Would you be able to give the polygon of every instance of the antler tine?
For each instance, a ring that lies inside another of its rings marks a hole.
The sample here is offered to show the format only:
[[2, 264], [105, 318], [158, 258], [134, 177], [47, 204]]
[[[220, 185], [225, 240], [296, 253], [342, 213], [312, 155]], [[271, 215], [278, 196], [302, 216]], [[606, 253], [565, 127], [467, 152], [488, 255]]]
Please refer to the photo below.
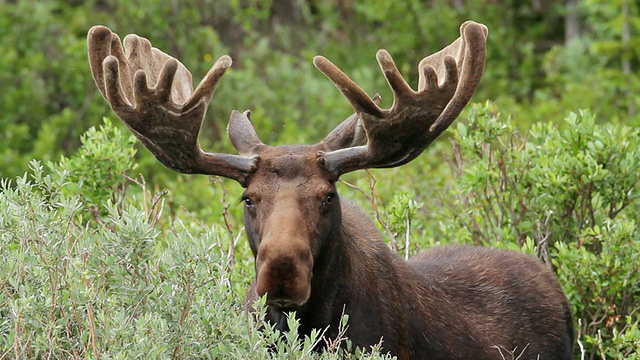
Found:
[[198, 136], [207, 107], [221, 77], [231, 65], [231, 58], [225, 55], [218, 59], [194, 91], [190, 72], [176, 59], [151, 46], [148, 40], [132, 34], [125, 37], [123, 47], [117, 34], [103, 26], [95, 26], [88, 32], [88, 51], [92, 74], [98, 88], [116, 114], [161, 163], [174, 170], [184, 173], [218, 175], [236, 180], [244, 185], [248, 176], [256, 169], [258, 156], [243, 156], [227, 154], [209, 153], [202, 151], [198, 143]]
[[313, 60], [314, 65], [330, 79], [333, 83], [345, 96], [357, 113], [362, 112], [376, 116], [380, 116], [381, 110], [376, 104], [364, 91], [333, 63], [323, 56], [315, 56]]
[[[486, 51], [486, 40], [488, 36], [488, 29], [485, 25], [467, 21], [460, 26], [461, 37], [442, 51], [422, 60], [419, 65], [419, 69], [425, 69], [429, 66], [434, 66], [438, 77], [447, 79], [450, 84], [458, 83], [454, 97], [450, 101], [430, 130], [434, 134], [440, 135], [454, 121], [473, 95], [481, 80], [485, 65]], [[462, 65], [458, 67], [459, 75], [456, 71], [456, 63], [455, 58], [459, 59], [458, 63]], [[420, 78], [420, 86], [427, 80]], [[437, 65], [444, 64], [444, 67]], [[438, 57], [439, 53], [442, 60]]]
[[[314, 57], [314, 63], [334, 84], [343, 94], [352, 105], [366, 134], [367, 144], [318, 153], [318, 159], [336, 176], [358, 169], [392, 167], [399, 166], [415, 158], [453, 122], [471, 98], [480, 81], [484, 69], [486, 41], [488, 31], [485, 25], [469, 21], [460, 26], [461, 37], [440, 51], [425, 58], [419, 64], [419, 79], [417, 92], [413, 90], [402, 77], [389, 53], [385, 50], [379, 50], [376, 56], [381, 69], [394, 95], [394, 102], [390, 109], [380, 109], [366, 93], [332, 63], [322, 57]], [[354, 132], [350, 127], [342, 125], [331, 133], [331, 138], [339, 138], [335, 131]]]

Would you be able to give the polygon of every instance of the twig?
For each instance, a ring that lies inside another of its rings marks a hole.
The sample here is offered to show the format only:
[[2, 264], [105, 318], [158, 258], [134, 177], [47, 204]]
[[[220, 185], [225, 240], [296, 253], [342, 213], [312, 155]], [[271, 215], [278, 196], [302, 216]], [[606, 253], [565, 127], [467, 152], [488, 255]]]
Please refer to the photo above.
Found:
[[[335, 339], [327, 338], [323, 336], [323, 338], [327, 346], [327, 351], [334, 352], [338, 349], [340, 345], [345, 339], [346, 332], [348, 328], [348, 325], [345, 325], [343, 321], [345, 314], [345, 306], [343, 305], [342, 313], [340, 319], [338, 327], [338, 331]], [[326, 328], [323, 333], [324, 334], [328, 328]]]
[[600, 351], [602, 360], [606, 360], [606, 357], [603, 349], [602, 342], [601, 330], [599, 328], [597, 331], [597, 340], [598, 347]]
[[[99, 357], [98, 349], [96, 343], [95, 320], [93, 309], [92, 305], [89, 299], [87, 299], [86, 304], [87, 315], [89, 322], [89, 329], [92, 351], [94, 358], [98, 359]], [[85, 286], [89, 287], [88, 279], [84, 278]]]
[[393, 251], [398, 252], [398, 245], [395, 236], [389, 227], [388, 222], [383, 220], [381, 211], [378, 205], [381, 201], [375, 190], [375, 186], [377, 181], [373, 175], [369, 170], [366, 170], [369, 176], [370, 180], [370, 192], [368, 193], [363, 190], [359, 187], [344, 180], [339, 180], [340, 182], [364, 195], [371, 204], [374, 210], [376, 218], [378, 222], [382, 227], [390, 240], [390, 246]]
[[586, 359], [585, 358], [586, 352], [581, 340], [580, 341], [582, 334], [582, 319], [579, 318], [578, 321], [578, 331], [577, 338], [576, 340], [580, 349], [581, 359], [582, 360]]
[[172, 357], [175, 360], [180, 358], [179, 354], [181, 346], [181, 340], [183, 333], [183, 329], [191, 307], [192, 296], [193, 296], [192, 292], [191, 283], [187, 280], [184, 285], [185, 285], [185, 303], [182, 310], [181, 315], [179, 322], [179, 337], [176, 341], [173, 352]]
[[537, 225], [538, 233], [538, 257], [542, 257], [549, 267], [553, 270], [553, 266], [551, 262], [548, 241], [551, 236], [551, 232], [550, 228], [548, 224], [554, 211], [549, 211], [548, 215], [544, 222], [545, 234], [546, 235], [542, 236], [542, 230], [540, 226], [540, 221]]
[[[148, 203], [148, 196], [151, 192], [147, 189], [146, 185], [146, 181], [143, 175], [139, 175], [141, 180], [139, 180], [132, 178], [125, 174], [124, 177], [128, 180], [132, 182], [141, 187], [143, 195], [143, 204], [147, 222], [152, 226], [156, 224], [160, 217], [163, 211], [164, 207], [164, 198], [168, 191], [167, 189], [163, 189], [161, 192], [156, 194], [152, 197], [150, 206]], [[160, 205], [158, 208], [158, 204]]]
[[236, 238], [229, 211], [230, 203], [227, 201], [228, 191], [220, 177], [212, 177], [212, 181], [220, 186], [222, 190], [222, 199], [223, 208], [222, 215], [224, 220], [225, 226], [229, 235], [230, 240], [230, 244], [227, 252], [227, 256], [229, 260], [228, 271], [231, 272], [235, 266], [235, 255], [236, 245], [239, 240], [241, 233], [241, 230]]

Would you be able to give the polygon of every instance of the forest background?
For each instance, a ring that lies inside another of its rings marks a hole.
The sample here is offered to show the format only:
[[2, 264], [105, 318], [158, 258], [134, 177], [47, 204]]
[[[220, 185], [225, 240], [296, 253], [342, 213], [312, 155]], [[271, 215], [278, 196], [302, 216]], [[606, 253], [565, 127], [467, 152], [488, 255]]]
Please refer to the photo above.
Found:
[[[310, 354], [313, 343], [323, 341], [320, 333], [302, 341], [290, 334], [280, 338], [271, 329], [261, 332], [243, 315], [242, 300], [253, 274], [253, 260], [243, 235], [239, 199], [242, 189], [230, 180], [176, 174], [162, 167], [131, 135], [113, 114], [93, 83], [86, 56], [86, 34], [91, 25], [104, 24], [122, 36], [134, 32], [183, 62], [198, 81], [220, 55], [229, 54], [234, 60], [233, 69], [222, 78], [204, 122], [200, 143], [206, 151], [234, 152], [224, 132], [230, 111], [251, 109], [254, 124], [264, 142], [271, 144], [315, 143], [353, 112], [344, 98], [312, 65], [311, 58], [319, 53], [331, 59], [370, 94], [381, 93], [385, 107], [393, 99], [374, 58], [378, 48], [387, 48], [410, 84], [416, 84], [418, 61], [457, 39], [462, 22], [471, 19], [489, 26], [486, 72], [470, 105], [446, 134], [415, 161], [403, 167], [348, 174], [339, 190], [342, 196], [359, 202], [377, 221], [392, 247], [403, 257], [433, 245], [462, 242], [515, 249], [537, 255], [556, 271], [574, 309], [578, 339], [576, 358], [605, 359], [640, 358], [640, 231], [637, 218], [640, 171], [640, 97], [640, 5], [630, 0], [455, 0], [357, 1], [353, 0], [13, 1], [0, 0], [0, 179], [0, 252], [0, 358], [162, 358], [377, 357], [376, 348], [365, 354], [350, 347], [347, 338], [330, 344], [326, 354]], [[276, 342], [278, 354], [269, 353], [267, 344]]]

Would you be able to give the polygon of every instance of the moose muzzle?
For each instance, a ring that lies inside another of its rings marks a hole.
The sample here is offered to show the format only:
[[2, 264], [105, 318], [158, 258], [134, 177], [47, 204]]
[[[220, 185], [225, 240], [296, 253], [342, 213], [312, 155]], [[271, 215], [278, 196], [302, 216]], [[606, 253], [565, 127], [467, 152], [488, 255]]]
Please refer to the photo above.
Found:
[[310, 298], [313, 260], [309, 237], [303, 220], [292, 214], [291, 207], [279, 207], [289, 214], [279, 214], [278, 208], [273, 211], [265, 223], [264, 232], [258, 251], [256, 259], [256, 291], [259, 296], [267, 295], [267, 304], [279, 308], [294, 308], [302, 305]]

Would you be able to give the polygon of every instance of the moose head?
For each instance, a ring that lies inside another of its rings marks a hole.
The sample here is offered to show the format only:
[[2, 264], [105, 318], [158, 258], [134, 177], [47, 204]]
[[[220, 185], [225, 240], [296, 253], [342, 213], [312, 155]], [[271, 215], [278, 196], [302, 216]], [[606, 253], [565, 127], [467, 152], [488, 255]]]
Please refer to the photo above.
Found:
[[[104, 26], [94, 26], [88, 33], [88, 51], [92, 73], [97, 86], [114, 111], [144, 145], [165, 166], [182, 173], [216, 175], [235, 180], [246, 189], [243, 195], [245, 228], [255, 260], [256, 277], [247, 297], [248, 301], [267, 295], [268, 319], [284, 329], [282, 313], [295, 310], [302, 334], [308, 334], [312, 328], [329, 328], [328, 335], [334, 334], [343, 311], [350, 313], [352, 320], [348, 334], [356, 345], [366, 346], [378, 343], [382, 337], [386, 349], [402, 358], [440, 353], [454, 357], [459, 350], [448, 341], [478, 337], [468, 343], [495, 357], [492, 344], [470, 330], [461, 330], [449, 338], [441, 338], [436, 322], [429, 320], [445, 298], [423, 293], [429, 286], [420, 270], [423, 266], [403, 262], [387, 249], [371, 221], [353, 204], [339, 199], [335, 184], [341, 175], [361, 169], [397, 167], [415, 159], [455, 120], [478, 87], [485, 65], [485, 50], [488, 31], [484, 25], [469, 21], [461, 25], [459, 38], [442, 50], [424, 58], [419, 64], [417, 91], [406, 83], [387, 50], [378, 50], [377, 61], [393, 93], [393, 105], [387, 109], [379, 107], [379, 96], [371, 97], [328, 59], [318, 55], [312, 62], [344, 95], [355, 111], [320, 142], [313, 145], [270, 146], [261, 141], [250, 120], [250, 112], [232, 111], [227, 131], [231, 142], [239, 154], [208, 153], [199, 148], [198, 136], [205, 113], [218, 82], [233, 61], [227, 56], [220, 57], [194, 91], [190, 72], [178, 60], [151, 46], [149, 41], [136, 35], [125, 36], [123, 48], [119, 37]], [[559, 309], [566, 305], [563, 293], [558, 299], [557, 284], [553, 291]], [[410, 318], [413, 311], [425, 316], [417, 325]], [[470, 322], [451, 311], [451, 321]], [[429, 259], [424, 256], [418, 261], [422, 264]]]

